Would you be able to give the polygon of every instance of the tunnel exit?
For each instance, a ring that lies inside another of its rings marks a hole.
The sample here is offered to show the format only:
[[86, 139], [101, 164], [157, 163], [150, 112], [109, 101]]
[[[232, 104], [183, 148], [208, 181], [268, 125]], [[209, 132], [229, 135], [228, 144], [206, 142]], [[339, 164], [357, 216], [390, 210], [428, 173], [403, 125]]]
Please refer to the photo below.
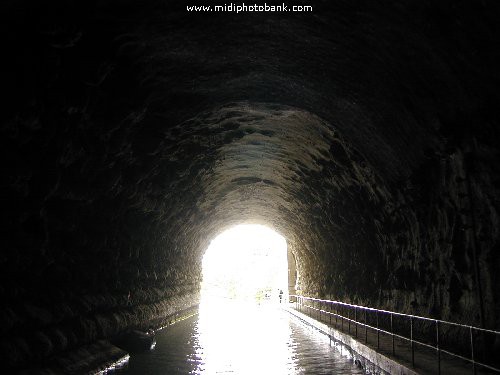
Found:
[[202, 265], [203, 269], [203, 279], [201, 293], [202, 303], [215, 299], [223, 299], [253, 302], [258, 304], [285, 301], [288, 288], [287, 244], [285, 238], [266, 226], [254, 224], [250, 225], [239, 225], [231, 228], [222, 233], [211, 242], [204, 256]]

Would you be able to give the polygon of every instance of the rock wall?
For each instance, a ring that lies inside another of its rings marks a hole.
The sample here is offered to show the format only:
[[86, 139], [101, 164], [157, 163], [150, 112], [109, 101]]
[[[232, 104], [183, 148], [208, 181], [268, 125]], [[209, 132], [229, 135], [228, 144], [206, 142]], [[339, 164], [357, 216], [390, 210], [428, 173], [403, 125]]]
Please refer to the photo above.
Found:
[[26, 298], [23, 303], [12, 304], [2, 309], [2, 338], [0, 345], [2, 356], [2, 368], [7, 371], [27, 367], [47, 366], [53, 356], [73, 351], [102, 339], [111, 339], [123, 332], [133, 329], [145, 330], [165, 326], [178, 313], [196, 306], [199, 300], [198, 285], [191, 287], [136, 289], [130, 292], [131, 296], [106, 293], [79, 296], [74, 293], [58, 300], [50, 300], [46, 298]]
[[183, 4], [166, 1], [133, 2], [108, 0], [74, 1], [2, 3], [6, 29], [5, 110], [1, 125], [2, 199], [2, 251], [0, 255], [0, 282], [2, 352], [14, 367], [41, 361], [55, 353], [164, 316], [197, 303], [203, 254], [212, 237], [238, 223], [258, 223], [270, 226], [285, 236], [296, 260], [299, 292], [499, 328], [498, 181], [498, 108], [499, 4], [494, 1], [312, 1], [313, 13], [205, 14], [187, 12]]

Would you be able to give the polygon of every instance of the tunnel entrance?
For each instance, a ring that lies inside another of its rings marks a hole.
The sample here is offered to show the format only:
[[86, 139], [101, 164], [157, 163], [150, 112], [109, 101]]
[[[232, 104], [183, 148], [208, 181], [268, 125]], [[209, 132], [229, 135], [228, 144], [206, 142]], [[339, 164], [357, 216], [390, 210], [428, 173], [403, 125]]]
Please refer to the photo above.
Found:
[[253, 224], [251, 225], [239, 225], [231, 228], [222, 233], [213, 240], [206, 251], [203, 260], [203, 278], [201, 292], [201, 299], [202, 303], [217, 299], [234, 300], [259, 303], [280, 303], [280, 297], [285, 302], [288, 289], [288, 275], [287, 244], [285, 238], [266, 226]]

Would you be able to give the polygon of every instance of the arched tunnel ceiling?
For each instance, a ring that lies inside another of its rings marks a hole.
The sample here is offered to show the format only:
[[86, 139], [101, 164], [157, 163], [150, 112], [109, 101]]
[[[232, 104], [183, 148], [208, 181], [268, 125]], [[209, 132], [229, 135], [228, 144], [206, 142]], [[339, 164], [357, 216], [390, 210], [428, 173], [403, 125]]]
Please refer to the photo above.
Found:
[[[469, 249], [473, 234], [464, 233], [470, 219], [463, 209], [465, 195], [476, 197], [476, 209], [484, 220], [474, 233], [484, 234], [484, 265], [497, 247], [498, 171], [498, 116], [493, 109], [498, 102], [498, 4], [494, 1], [406, 1], [312, 1], [313, 14], [191, 14], [182, 6], [165, 0], [145, 3], [107, 1], [55, 3], [49, 9], [39, 5], [6, 5], [10, 18], [6, 46], [10, 50], [6, 110], [2, 131], [8, 242], [2, 260], [5, 296], [16, 299], [53, 284], [60, 293], [85, 293], [104, 289], [110, 292], [185, 283], [199, 284], [201, 256], [212, 238], [230, 225], [246, 222], [264, 223], [283, 233], [297, 258], [303, 291], [403, 309], [419, 304], [425, 313], [437, 309], [445, 315], [470, 316], [475, 291]], [[484, 284], [494, 285], [495, 256], [483, 272]], [[462, 181], [475, 171], [467, 194]], [[477, 157], [471, 169], [471, 149]], [[496, 298], [490, 287], [490, 307]]]
[[[472, 47], [481, 30], [468, 31], [460, 29], [461, 8], [455, 15], [443, 15], [448, 8], [408, 2], [406, 7], [361, 4], [317, 2], [322, 12], [286, 16], [269, 14], [208, 17], [188, 14], [181, 8], [177, 13], [167, 6], [156, 13], [145, 11], [146, 22], [125, 23], [126, 31], [118, 21], [116, 27], [122, 33], [114, 41], [119, 61], [130, 61], [131, 66], [121, 83], [114, 84], [133, 95], [124, 99], [139, 105], [118, 133], [131, 129], [125, 141], [130, 153], [141, 165], [140, 196], [155, 208], [158, 219], [164, 222], [170, 246], [202, 252], [208, 240], [230, 223], [252, 220], [269, 224], [287, 236], [291, 245], [310, 255], [315, 263], [338, 261], [339, 254], [359, 253], [361, 259], [370, 253], [379, 263], [374, 215], [389, 215], [395, 206], [404, 205], [403, 199], [391, 196], [430, 155], [446, 148], [446, 128], [476, 107], [475, 86], [483, 73], [475, 55], [465, 65], [453, 58]], [[347, 268], [352, 267], [352, 255], [344, 255]], [[148, 178], [148, 169], [155, 175], [153, 183]], [[144, 99], [142, 103], [135, 98], [139, 92]], [[163, 165], [159, 156], [168, 160]]]
[[[325, 237], [334, 245], [334, 234], [342, 232], [344, 226], [352, 225], [353, 215], [362, 214], [371, 204], [386, 208], [393, 204], [391, 195], [364, 157], [334, 131], [334, 127], [309, 112], [281, 105], [243, 102], [229, 104], [209, 113], [204, 113], [171, 129], [170, 134], [183, 134], [181, 139], [162, 150], [154, 171], [160, 179], [164, 170], [177, 170], [177, 175], [163, 191], [165, 197], [157, 211], [167, 213], [166, 222], [174, 222], [179, 216], [184, 219], [174, 225], [174, 233], [185, 233], [185, 238], [205, 239], [199, 249], [204, 251], [207, 241], [224, 228], [242, 222], [258, 222], [271, 226], [287, 237], [293, 247], [305, 248], [314, 256], [323, 256]], [[361, 217], [356, 223], [362, 225], [365, 219]], [[305, 223], [314, 224], [313, 228], [304, 227]], [[323, 211], [327, 206], [329, 211], [326, 217]], [[179, 205], [172, 204], [178, 199]]]

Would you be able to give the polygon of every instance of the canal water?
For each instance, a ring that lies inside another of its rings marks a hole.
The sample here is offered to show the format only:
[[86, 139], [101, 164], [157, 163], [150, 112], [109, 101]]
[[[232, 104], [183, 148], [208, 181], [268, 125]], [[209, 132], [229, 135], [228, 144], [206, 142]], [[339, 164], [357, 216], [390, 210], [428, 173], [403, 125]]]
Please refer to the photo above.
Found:
[[199, 314], [175, 324], [157, 333], [156, 346], [152, 351], [132, 355], [126, 368], [119, 373], [130, 374], [252, 374], [364, 374], [363, 370], [359, 368], [347, 357], [334, 348], [327, 337], [298, 321], [280, 307], [279, 303], [256, 304], [232, 301], [220, 301], [210, 304], [201, 304]]

